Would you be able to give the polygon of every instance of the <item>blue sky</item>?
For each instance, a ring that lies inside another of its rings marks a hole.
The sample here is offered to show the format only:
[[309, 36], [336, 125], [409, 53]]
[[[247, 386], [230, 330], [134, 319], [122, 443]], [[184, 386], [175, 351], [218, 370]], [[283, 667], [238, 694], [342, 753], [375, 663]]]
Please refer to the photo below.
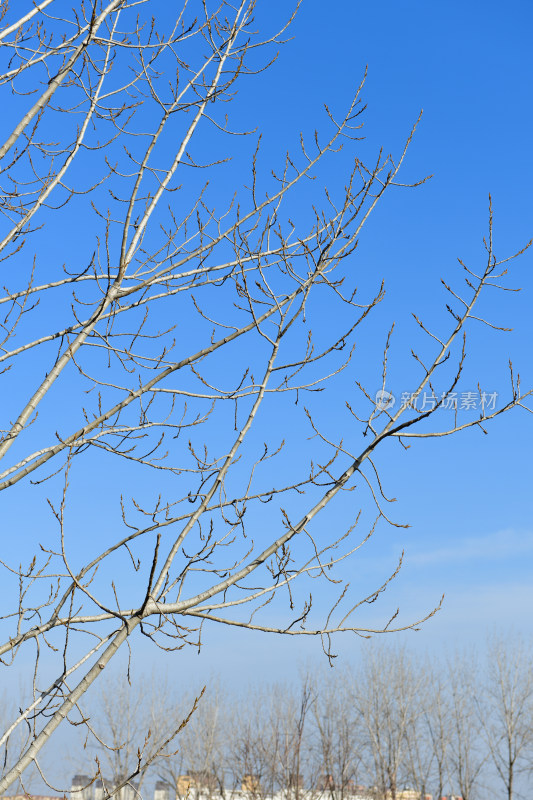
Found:
[[[354, 380], [362, 375], [371, 388], [379, 388], [380, 356], [391, 321], [397, 323], [391, 356], [391, 392], [410, 391], [413, 372], [408, 351], [421, 340], [410, 315], [413, 310], [431, 325], [443, 324], [446, 298], [439, 279], [455, 280], [458, 256], [474, 268], [483, 263], [482, 237], [487, 233], [488, 193], [493, 195], [496, 255], [507, 256], [533, 236], [533, 164], [530, 157], [533, 75], [530, 40], [533, 12], [530, 3], [394, 1], [372, 2], [304, 0], [279, 59], [268, 71], [244, 83], [231, 114], [237, 123], [262, 130], [264, 162], [281, 160], [286, 149], [297, 148], [300, 129], [309, 135], [324, 122], [324, 102], [339, 113], [346, 108], [366, 69], [364, 136], [356, 151], [369, 160], [381, 147], [397, 155], [421, 109], [424, 113], [402, 172], [403, 181], [415, 181], [431, 173], [435, 177], [417, 190], [399, 190], [386, 197], [366, 226], [355, 259], [362, 292], [369, 292], [385, 278], [387, 297], [357, 339], [359, 348], [352, 371], [337, 385], [339, 396], [326, 392], [312, 400], [336, 430], [347, 422], [340, 415], [345, 396], [355, 391]], [[389, 447], [379, 460], [387, 492], [398, 498], [393, 517], [412, 527], [398, 530], [380, 524], [376, 535], [350, 568], [355, 590], [374, 589], [394, 570], [401, 550], [406, 552], [402, 573], [366, 619], [378, 625], [399, 605], [405, 622], [426, 614], [446, 595], [443, 609], [418, 632], [400, 636], [418, 649], [433, 651], [482, 640], [494, 628], [514, 627], [531, 634], [533, 530], [531, 500], [533, 417], [518, 409], [489, 427], [489, 437], [476, 430], [438, 441], [421, 442], [405, 453]], [[511, 357], [526, 386], [533, 386], [532, 335], [533, 251], [513, 264], [509, 285], [524, 287], [522, 294], [494, 294], [485, 301], [483, 313], [514, 332], [505, 334], [474, 328], [461, 391], [476, 390], [477, 381], [503, 399], [508, 391], [507, 360]], [[239, 682], [254, 673], [282, 679], [302, 662], [321, 658], [319, 641], [275, 638], [220, 628], [207, 631], [200, 656], [190, 651], [172, 656], [172, 665], [185, 680], [218, 672], [225, 680]], [[108, 501], [106, 475], [91, 472], [90, 461], [73, 495], [79, 535], [86, 540], [91, 528], [91, 498], [98, 494], [102, 511]], [[272, 31], [291, 7], [283, 0], [259, 3], [258, 23]], [[7, 511], [35, 525], [32, 508], [21, 508], [22, 486], [7, 499]], [[356, 658], [361, 641], [347, 636], [336, 639], [335, 650], [342, 658]], [[233, 191], [231, 166], [214, 177], [215, 192], [222, 198]], [[53, 244], [60, 252], [91, 232], [79, 228]], [[139, 642], [141, 669], [163, 656]], [[318, 524], [334, 528], [343, 515], [335, 510]], [[333, 161], [330, 182], [343, 184], [344, 172]], [[314, 603], [326, 605], [331, 596], [318, 592]], [[275, 435], [275, 416], [266, 419]], [[320, 324], [328, 327], [327, 308]]]

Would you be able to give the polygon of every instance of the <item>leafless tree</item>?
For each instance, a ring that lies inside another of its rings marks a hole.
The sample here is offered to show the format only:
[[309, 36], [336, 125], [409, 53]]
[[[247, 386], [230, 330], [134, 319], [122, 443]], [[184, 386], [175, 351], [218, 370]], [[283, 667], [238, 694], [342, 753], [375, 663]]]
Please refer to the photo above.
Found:
[[301, 800], [313, 784], [312, 778], [309, 774], [310, 752], [307, 734], [310, 713], [315, 697], [309, 678], [305, 676], [297, 688], [287, 684], [267, 685], [263, 686], [253, 685], [247, 693], [235, 702], [231, 728], [233, 732], [228, 753], [228, 770], [233, 774], [233, 788], [244, 791], [250, 798], [269, 797], [278, 792], [284, 797]]
[[[142, 792], [145, 781], [151, 774], [163, 772], [168, 783], [171, 772], [168, 765], [176, 760], [176, 750], [188, 752], [188, 740], [203, 722], [212, 707], [209, 703], [198, 703], [204, 692], [178, 695], [165, 675], [137, 675], [133, 682], [120, 672], [113, 672], [96, 696], [89, 694], [87, 699], [90, 710], [81, 729], [82, 739], [77, 748], [72, 740], [69, 760], [71, 771], [91, 773], [110, 795], [117, 787], [130, 786], [135, 796]], [[195, 711], [199, 713], [186, 736], [179, 736]]]
[[311, 767], [309, 740], [308, 734], [312, 709], [316, 698], [316, 692], [308, 674], [302, 676], [299, 689], [295, 690], [285, 686], [285, 690], [276, 692], [276, 717], [279, 722], [277, 726], [279, 741], [277, 749], [277, 764], [278, 784], [284, 796], [290, 800], [302, 800], [307, 790], [314, 787], [316, 776]]
[[431, 763], [431, 786], [433, 797], [442, 797], [448, 782], [448, 753], [450, 737], [450, 730], [452, 723], [449, 698], [445, 681], [440, 669], [432, 669], [430, 673], [429, 702], [425, 706], [423, 714], [423, 727], [425, 740], [430, 753]]
[[[407, 674], [409, 682], [414, 680], [416, 687], [415, 712], [412, 716], [411, 724], [406, 728], [406, 749], [407, 783], [419, 792], [422, 799], [430, 792], [436, 768], [437, 774], [439, 770], [439, 758], [442, 754], [435, 752], [432, 737], [435, 732], [433, 727], [439, 712], [439, 697], [434, 695], [431, 667], [426, 659], [413, 659], [410, 670]], [[442, 792], [436, 797], [442, 797]], [[441, 785], [439, 780], [436, 785]]]
[[[121, 673], [116, 675], [104, 685], [98, 699], [98, 704], [92, 704], [91, 724], [97, 737], [95, 744], [102, 771], [109, 784], [114, 786], [121, 780], [135, 771], [136, 754], [140, 743], [147, 738], [150, 729], [149, 716], [153, 700], [149, 692], [140, 691], [137, 683], [132, 687]], [[143, 781], [145, 774], [144, 768], [139, 775], [139, 785]]]
[[373, 778], [372, 782], [376, 787], [378, 797], [396, 799], [398, 793], [408, 781], [412, 774], [409, 761], [409, 733], [418, 727], [418, 722], [423, 710], [421, 691], [424, 680], [423, 676], [403, 649], [383, 648], [374, 649], [366, 653], [361, 669], [354, 678], [353, 687], [354, 700], [363, 724], [368, 753], [368, 772]]
[[313, 714], [315, 726], [315, 744], [316, 760], [321, 766], [323, 792], [334, 800], [341, 800], [354, 793], [354, 786], [361, 782], [363, 748], [362, 725], [356, 707], [352, 700], [349, 682], [349, 675], [346, 670], [337, 669], [326, 676], [320, 676], [316, 691], [316, 700], [313, 706]]
[[243, 791], [250, 799], [270, 796], [277, 790], [277, 766], [279, 739], [279, 726], [280, 722], [275, 709], [275, 699], [270, 686], [262, 687], [254, 684], [234, 702], [230, 719], [231, 734], [226, 751], [227, 772], [231, 777], [231, 789], [238, 792]]
[[[0, 358], [3, 382], [0, 488], [16, 506], [13, 537], [20, 541], [20, 558], [3, 562], [1, 658], [10, 665], [29, 647], [37, 652], [30, 701], [5, 727], [2, 745], [20, 728], [26, 736], [21, 755], [7, 759], [0, 781], [0, 794], [22, 778], [62, 722], [90, 724], [82, 707], [85, 694], [124, 646], [143, 634], [165, 651], [200, 645], [205, 622], [292, 636], [320, 636], [329, 655], [331, 635], [410, 628], [421, 620], [372, 625], [355, 616], [388, 587], [396, 571], [368, 595], [351, 598], [341, 568], [370, 534], [358, 534], [353, 517], [333, 533], [321, 522], [331, 504], [360, 481], [379, 517], [389, 521], [374, 454], [387, 439], [405, 446], [420, 437], [440, 437], [478, 426], [523, 403], [526, 397], [512, 373], [508, 401], [495, 411], [484, 406], [479, 418], [442, 428], [433, 415], [443, 401], [421, 412], [412, 404], [390, 409], [369, 386], [348, 402], [349, 437], [331, 433], [330, 415], [312, 398], [351, 365], [355, 332], [384, 296], [379, 280], [374, 296], [357, 298], [353, 262], [361, 229], [385, 192], [401, 185], [399, 174], [412, 134], [397, 158], [381, 153], [366, 165], [357, 156], [362, 110], [361, 85], [343, 113], [327, 108], [323, 131], [306, 136], [280, 164], [265, 163], [259, 143], [251, 149], [247, 179], [236, 165], [248, 155], [226, 112], [240, 87], [269, 65], [291, 19], [281, 23], [278, 32], [259, 34], [253, 24], [258, 0], [183, 3], [173, 23], [165, 0], [76, 0], [73, 10], [65, 0], [24, 3], [3, 0], [0, 74], [6, 136], [0, 147], [3, 228], [0, 239], [4, 291]], [[447, 284], [450, 326], [433, 332], [417, 317], [427, 355], [414, 355], [421, 370], [412, 397], [429, 390], [439, 399], [456, 388], [464, 363], [466, 330], [481, 294], [502, 284], [509, 258], [495, 259], [491, 213], [483, 263], [477, 269], [463, 264], [464, 287]], [[331, 174], [334, 157], [343, 169], [351, 152], [344, 188], [308, 197], [309, 178]], [[339, 591], [325, 615], [310, 602], [314, 578]], [[289, 598], [286, 619], [268, 618], [269, 603], [278, 592]], [[301, 413], [314, 438], [306, 451], [291, 422]], [[108, 476], [100, 496], [89, 496], [90, 475]], [[387, 392], [388, 334], [379, 384]], [[273, 431], [268, 417], [286, 421], [287, 430]], [[224, 182], [217, 190], [203, 180], [204, 172]], [[25, 515], [42, 504], [38, 525]]]
[[493, 637], [489, 643], [487, 658], [487, 679], [478, 698], [478, 709], [491, 760], [505, 788], [506, 797], [510, 800], [515, 796], [517, 780], [525, 772], [529, 765], [533, 740], [532, 714], [533, 710], [533, 673], [531, 667], [531, 649], [524, 644], [520, 637], [516, 635], [512, 637]]
[[448, 753], [449, 777], [452, 785], [458, 787], [463, 800], [475, 800], [483, 768], [487, 761], [488, 755], [482, 737], [482, 729], [476, 706], [476, 699], [479, 683], [479, 666], [472, 654], [454, 658], [449, 665], [448, 684], [450, 695], [450, 711], [451, 721]]
[[[209, 682], [193, 715], [170, 752], [165, 753], [157, 760], [156, 771], [159, 778], [172, 788], [176, 796], [194, 798], [199, 796], [211, 798], [224, 796], [227, 749], [225, 741], [228, 737], [230, 713], [222, 691], [217, 681], [213, 680]], [[169, 717], [164, 728], [172, 727], [185, 710], [191, 708], [195, 701], [196, 696], [189, 691], [181, 691], [179, 697], [174, 696], [166, 705], [166, 712]], [[191, 779], [189, 786], [187, 780], [180, 780], [180, 776], [187, 776]], [[179, 712], [171, 705], [179, 700]], [[157, 722], [154, 727], [157, 731]]]

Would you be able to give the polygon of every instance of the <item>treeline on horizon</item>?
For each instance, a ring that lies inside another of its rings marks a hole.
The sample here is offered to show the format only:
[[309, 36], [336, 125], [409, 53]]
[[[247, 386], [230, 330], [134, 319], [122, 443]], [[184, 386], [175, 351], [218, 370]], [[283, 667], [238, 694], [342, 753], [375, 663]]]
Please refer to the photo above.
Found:
[[113, 782], [136, 771], [135, 783], [143, 796], [154, 781], [164, 781], [178, 797], [200, 795], [215, 799], [236, 791], [257, 800], [279, 793], [295, 800], [317, 795], [342, 800], [369, 788], [373, 797], [395, 800], [405, 788], [436, 798], [456, 794], [467, 800], [495, 797], [519, 798], [530, 785], [533, 766], [533, 676], [530, 644], [516, 638], [493, 638], [482, 657], [465, 651], [448, 658], [421, 657], [404, 649], [371, 642], [363, 644], [358, 664], [327, 666], [301, 672], [297, 682], [268, 684], [258, 679], [242, 691], [228, 691], [216, 680], [209, 683], [184, 728], [172, 739], [173, 735], [194, 708], [198, 693], [185, 691], [170, 675], [153, 674], [129, 685], [124, 675], [116, 675], [91, 702], [90, 723], [99, 740], [72, 754], [72, 771], [95, 774], [97, 768]]

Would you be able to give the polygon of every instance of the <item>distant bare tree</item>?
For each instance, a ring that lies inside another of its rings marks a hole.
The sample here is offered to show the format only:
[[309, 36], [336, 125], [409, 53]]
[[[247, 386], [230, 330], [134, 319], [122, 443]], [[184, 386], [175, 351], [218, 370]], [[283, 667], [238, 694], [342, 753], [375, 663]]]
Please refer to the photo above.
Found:
[[277, 691], [275, 700], [276, 716], [279, 721], [277, 727], [279, 739], [277, 773], [278, 771], [278, 784], [284, 796], [290, 800], [302, 800], [307, 790], [313, 787], [316, 777], [311, 767], [309, 741], [308, 737], [312, 710], [316, 697], [316, 691], [308, 674], [303, 674], [297, 691], [288, 686], [283, 691]]
[[322, 765], [323, 791], [331, 796], [332, 800], [340, 800], [354, 793], [354, 787], [361, 779], [364, 742], [362, 735], [362, 724], [356, 706], [353, 702], [349, 682], [349, 675], [346, 670], [338, 669], [325, 676], [320, 676], [317, 685], [317, 697], [313, 707], [315, 738], [314, 750], [317, 762]]
[[[351, 596], [343, 567], [375, 528], [358, 533], [356, 511], [332, 526], [322, 522], [337, 499], [361, 485], [374, 518], [391, 521], [375, 455], [388, 440], [406, 446], [418, 438], [446, 436], [486, 424], [527, 398], [511, 370], [510, 393], [499, 408], [491, 409], [480, 386], [480, 415], [464, 421], [434, 415], [461, 378], [469, 321], [479, 324], [478, 299], [502, 284], [509, 259], [494, 256], [492, 212], [480, 266], [461, 265], [462, 285], [444, 283], [450, 321], [434, 330], [416, 316], [425, 355], [413, 352], [419, 372], [412, 388], [413, 402], [429, 391], [436, 402], [419, 411], [415, 402], [391, 407], [387, 400], [391, 334], [383, 330], [384, 356], [369, 387], [355, 374], [341, 402], [347, 434], [333, 423], [338, 411], [312, 394], [329, 386], [337, 403], [340, 373], [350, 369], [356, 333], [385, 294], [380, 277], [367, 297], [357, 295], [356, 249], [363, 227], [386, 191], [405, 186], [399, 175], [413, 131], [396, 158], [383, 152], [366, 165], [359, 157], [362, 83], [343, 112], [326, 107], [324, 129], [298, 138], [293, 152], [269, 163], [257, 139], [247, 151], [244, 131], [233, 129], [229, 112], [237, 91], [272, 62], [292, 18], [290, 10], [277, 29], [261, 34], [253, 18], [260, 0], [168, 4], [165, 0], [73, 0], [3, 0], [0, 7], [0, 82], [5, 135], [0, 147], [1, 200], [0, 263], [2, 272], [0, 368], [3, 385], [0, 430], [0, 491], [15, 505], [9, 533], [20, 549], [12, 562], [2, 562], [1, 659], [13, 665], [29, 650], [36, 655], [28, 702], [6, 724], [0, 746], [23, 730], [22, 754], [10, 748], [0, 776], [0, 794], [20, 781], [62, 723], [85, 724], [82, 699], [93, 684], [102, 683], [116, 654], [143, 635], [164, 651], [201, 646], [206, 623], [278, 634], [319, 637], [329, 657], [333, 634], [381, 632], [415, 627], [420, 620], [387, 618], [374, 625], [357, 616], [388, 587], [398, 570], [388, 567], [378, 587]], [[327, 609], [313, 607], [316, 578], [334, 592]], [[273, 597], [287, 597], [287, 614], [268, 617]], [[386, 781], [395, 792], [397, 765], [391, 750]], [[330, 191], [319, 188], [336, 170], [346, 174]], [[102, 479], [98, 493], [90, 491], [94, 475]]]
[[180, 738], [180, 747], [187, 761], [188, 768], [195, 780], [191, 796], [196, 797], [200, 794], [204, 797], [224, 797], [226, 743], [229, 727], [230, 709], [217, 681], [211, 681], [197, 710]]
[[[97, 702], [93, 702], [90, 724], [97, 738], [92, 737], [104, 778], [109, 786], [116, 786], [124, 777], [135, 773], [139, 743], [147, 740], [150, 729], [150, 711], [153, 701], [152, 691], [139, 690], [139, 685], [130, 685], [122, 674], [117, 674], [103, 686]], [[146, 761], [138, 777], [138, 785], [141, 786], [146, 773]]]
[[[277, 792], [289, 800], [301, 800], [316, 788], [317, 771], [313, 769], [314, 757], [311, 752], [310, 741], [311, 712], [317, 693], [308, 676], [304, 675], [297, 687], [286, 684], [255, 686], [235, 705], [231, 726], [232, 734], [229, 738], [228, 765], [233, 775], [233, 787], [240, 788], [242, 784], [246, 795], [252, 797], [270, 797]], [[250, 777], [243, 784], [243, 776]]]
[[191, 800], [224, 797], [226, 762], [226, 748], [228, 736], [230, 715], [224, 694], [217, 679], [212, 680], [199, 692], [194, 692], [189, 688], [169, 684], [167, 680], [168, 691], [155, 690], [151, 698], [147, 697], [145, 702], [150, 704], [151, 729], [155, 738], [160, 738], [174, 728], [180, 719], [188, 714], [188, 721], [176, 738], [169, 742], [165, 749], [160, 751], [150, 771], [171, 790], [171, 797]]
[[450, 695], [450, 730], [448, 754], [449, 775], [452, 786], [457, 786], [463, 800], [476, 800], [483, 767], [486, 763], [488, 756], [482, 737], [482, 728], [477, 711], [476, 700], [479, 690], [479, 668], [473, 656], [456, 656], [449, 665], [448, 678], [448, 687]]
[[277, 788], [277, 764], [279, 740], [279, 720], [275, 712], [275, 700], [269, 687], [254, 685], [235, 702], [230, 717], [230, 726], [231, 734], [228, 738], [227, 757], [228, 772], [232, 779], [232, 789], [237, 790], [243, 788], [245, 795], [253, 800], [273, 794]]
[[431, 783], [426, 785], [431, 786], [433, 797], [443, 797], [448, 781], [448, 762], [450, 739], [450, 732], [452, 721], [449, 697], [445, 680], [439, 667], [430, 671], [429, 702], [425, 706], [422, 717], [423, 721], [423, 733], [427, 747], [431, 755]]
[[487, 659], [487, 678], [483, 685], [483, 690], [478, 696], [478, 709], [491, 760], [501, 781], [504, 785], [506, 797], [510, 800], [515, 796], [517, 780], [530, 766], [533, 741], [533, 688], [532, 651], [518, 635], [504, 637], [494, 637], [489, 641]]
[[[97, 697], [90, 697], [90, 708], [84, 716], [83, 737], [83, 747], [73, 747], [70, 753], [72, 764], [77, 772], [82, 767], [102, 782], [105, 790], [110, 794], [118, 787], [129, 785], [139, 793], [148, 775], [157, 771], [172, 758], [178, 747], [182, 750], [184, 742], [180, 734], [186, 722], [197, 710], [200, 698], [189, 692], [186, 697], [176, 695], [165, 676], [138, 675], [134, 681], [130, 681], [121, 673], [114, 673], [104, 685]], [[203, 704], [193, 727], [198, 727], [200, 720], [206, 715]]]
[[[435, 687], [433, 671], [427, 659], [421, 659], [417, 661], [413, 658], [411, 665], [412, 676], [410, 680], [415, 682], [417, 687], [411, 724], [406, 728], [406, 753], [407, 783], [419, 792], [421, 798], [425, 797], [434, 783], [435, 772], [439, 773], [439, 760], [443, 754], [437, 752], [434, 746], [433, 737], [436, 733], [435, 727], [439, 713], [439, 696], [435, 692]], [[442, 798], [442, 792], [434, 796]], [[440, 781], [437, 777], [437, 785], [440, 786]], [[441, 738], [439, 745], [443, 743]]]
[[422, 712], [421, 691], [424, 681], [423, 676], [404, 649], [381, 648], [377, 647], [366, 652], [361, 669], [354, 676], [352, 687], [353, 697], [363, 725], [368, 752], [368, 770], [373, 779], [379, 798], [388, 798], [395, 800], [399, 791], [410, 777], [408, 747], [410, 731], [415, 730]]

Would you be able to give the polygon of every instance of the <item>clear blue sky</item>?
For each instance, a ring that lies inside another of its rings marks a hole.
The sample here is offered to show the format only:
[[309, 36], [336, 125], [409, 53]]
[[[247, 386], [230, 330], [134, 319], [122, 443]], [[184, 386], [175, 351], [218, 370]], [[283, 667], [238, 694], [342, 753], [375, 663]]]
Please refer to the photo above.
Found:
[[[368, 289], [385, 277], [388, 296], [358, 339], [363, 375], [380, 374], [379, 358], [390, 321], [396, 320], [397, 332], [391, 357], [392, 392], [410, 391], [409, 349], [418, 336], [409, 312], [419, 313], [429, 324], [442, 322], [445, 297], [439, 279], [457, 277], [457, 256], [473, 267], [483, 263], [482, 237], [487, 233], [488, 192], [494, 197], [496, 255], [504, 256], [521, 247], [533, 234], [533, 164], [530, 153], [533, 112], [532, 5], [528, 2], [432, 2], [425, 0], [386, 0], [374, 2], [304, 0], [287, 42], [273, 68], [244, 85], [232, 113], [234, 121], [263, 130], [265, 158], [281, 158], [287, 148], [297, 148], [299, 130], [311, 133], [324, 120], [323, 103], [340, 112], [346, 108], [368, 65], [363, 98], [367, 105], [362, 153], [368, 158], [380, 148], [398, 154], [421, 108], [425, 111], [403, 171], [403, 181], [416, 180], [432, 172], [433, 180], [417, 190], [396, 192], [385, 199], [365, 229], [356, 258], [363, 289]], [[530, 451], [533, 443], [533, 416], [518, 410], [490, 426], [488, 437], [475, 430], [441, 441], [422, 442], [407, 453], [390, 452], [380, 463], [387, 491], [398, 498], [394, 517], [412, 526], [407, 530], [382, 527], [358, 562], [352, 586], [374, 587], [390, 574], [402, 549], [406, 551], [405, 568], [368, 619], [380, 622], [400, 604], [404, 621], [428, 612], [446, 592], [444, 609], [419, 632], [404, 637], [418, 649], [452, 650], [457, 643], [481, 641], [491, 628], [511, 625], [531, 634], [533, 537]], [[472, 330], [471, 354], [460, 390], [476, 390], [477, 381], [503, 399], [509, 387], [507, 361], [510, 356], [527, 386], [533, 386], [532, 334], [533, 252], [513, 264], [510, 285], [524, 287], [522, 294], [493, 295], [482, 310], [499, 324], [515, 328], [509, 335]], [[202, 654], [180, 653], [171, 657], [176, 673], [188, 680], [216, 672], [231, 682], [262, 674], [278, 679], [297, 669], [298, 662], [321, 657], [319, 641], [287, 641], [232, 630], [207, 630]], [[259, 3], [258, 22], [272, 31], [291, 6], [286, 0]], [[105, 476], [88, 474], [76, 498], [82, 533], [84, 512]], [[361, 641], [339, 636], [334, 649], [345, 658], [356, 657]], [[143, 644], [141, 668], [162, 657]], [[315, 403], [334, 402], [326, 392]], [[323, 524], [335, 526], [335, 516], [323, 519]], [[13, 491], [13, 510], [22, 496]], [[316, 594], [315, 603], [327, 601]]]

